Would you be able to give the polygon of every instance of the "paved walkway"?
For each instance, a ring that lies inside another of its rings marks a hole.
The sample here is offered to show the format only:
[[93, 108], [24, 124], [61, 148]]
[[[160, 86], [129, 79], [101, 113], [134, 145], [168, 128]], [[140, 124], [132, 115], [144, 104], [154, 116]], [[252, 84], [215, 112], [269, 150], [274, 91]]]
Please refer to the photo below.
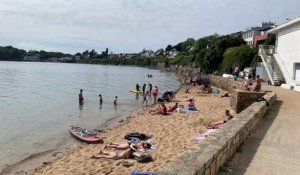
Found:
[[277, 100], [259, 124], [258, 129], [246, 140], [239, 153], [236, 153], [230, 162], [228, 162], [228, 172], [219, 172], [218, 175], [240, 175], [244, 174], [249, 175], [300, 175], [300, 93], [280, 88], [281, 87], [266, 86], [262, 89], [271, 90], [277, 94]]

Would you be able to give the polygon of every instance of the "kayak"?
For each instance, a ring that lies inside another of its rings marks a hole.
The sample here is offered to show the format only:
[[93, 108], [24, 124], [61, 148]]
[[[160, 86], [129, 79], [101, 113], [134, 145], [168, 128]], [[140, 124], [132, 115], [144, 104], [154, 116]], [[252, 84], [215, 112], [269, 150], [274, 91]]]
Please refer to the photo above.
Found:
[[128, 90], [133, 93], [142, 94], [142, 91], [138, 91], [133, 89], [132, 90]]
[[81, 141], [88, 143], [99, 143], [103, 142], [103, 138], [99, 136], [97, 132], [89, 131], [85, 129], [80, 127], [70, 126], [69, 129], [70, 134]]

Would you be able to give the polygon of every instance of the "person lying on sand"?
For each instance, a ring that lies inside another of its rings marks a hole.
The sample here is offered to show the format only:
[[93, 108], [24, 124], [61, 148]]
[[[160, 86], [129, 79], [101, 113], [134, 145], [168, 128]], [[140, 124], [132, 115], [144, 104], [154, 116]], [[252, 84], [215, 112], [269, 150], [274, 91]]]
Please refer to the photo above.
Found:
[[154, 110], [150, 110], [149, 113], [153, 115], [158, 114], [165, 115], [169, 114], [167, 112], [167, 108], [164, 103], [165, 102], [160, 102], [160, 104], [159, 108]]
[[168, 112], [174, 112], [178, 107], [178, 103], [176, 102], [174, 106], [171, 107], [170, 105], [168, 110], [166, 111]]
[[93, 159], [107, 158], [110, 159], [129, 159], [134, 157], [134, 149], [130, 148], [127, 149], [123, 151], [115, 151], [109, 152], [101, 151], [98, 153], [90, 157]]
[[106, 148], [113, 148], [121, 150], [123, 150], [127, 149], [131, 147], [131, 145], [134, 145], [135, 148], [141, 151], [145, 151], [151, 148], [152, 145], [149, 143], [145, 141], [141, 141], [135, 144], [129, 142], [121, 144], [119, 143], [110, 142], [109, 144], [104, 146], [104, 150]]
[[229, 110], [225, 110], [225, 115], [222, 119], [222, 120], [215, 122], [211, 123], [208, 127], [208, 129], [216, 129], [223, 125], [225, 123], [233, 118], [233, 116], [231, 115]]

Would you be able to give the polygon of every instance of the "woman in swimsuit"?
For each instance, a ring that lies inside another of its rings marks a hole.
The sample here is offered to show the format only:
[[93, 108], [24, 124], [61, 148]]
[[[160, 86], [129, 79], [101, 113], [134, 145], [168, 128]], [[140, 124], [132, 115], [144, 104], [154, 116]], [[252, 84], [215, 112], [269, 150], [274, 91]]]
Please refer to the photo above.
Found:
[[208, 129], [216, 129], [223, 125], [225, 123], [233, 118], [234, 117], [230, 114], [229, 110], [225, 110], [225, 115], [222, 120], [212, 123], [208, 126]]
[[113, 159], [128, 159], [133, 157], [134, 150], [131, 148], [129, 148], [123, 151], [115, 151], [109, 152], [101, 151], [98, 153], [92, 156], [91, 158], [96, 159], [104, 158]]

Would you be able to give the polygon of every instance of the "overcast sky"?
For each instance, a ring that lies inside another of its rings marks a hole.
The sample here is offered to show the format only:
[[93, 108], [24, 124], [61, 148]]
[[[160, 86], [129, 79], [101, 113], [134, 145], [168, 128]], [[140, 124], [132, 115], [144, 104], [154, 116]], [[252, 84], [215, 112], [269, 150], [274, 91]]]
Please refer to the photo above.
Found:
[[216, 33], [223, 34], [244, 30], [248, 27], [260, 25], [262, 21], [273, 21], [277, 23], [281, 23], [287, 18], [294, 18], [300, 16], [300, 0], [0, 0], [0, 46], [10, 45], [27, 50], [32, 49], [39, 50], [43, 49], [49, 51], [60, 51], [70, 53], [82, 52], [87, 49], [94, 49], [99, 52], [104, 50], [107, 47], [116, 53], [123, 52], [140, 52], [143, 48], [148, 49], [156, 50], [160, 48], [164, 48], [169, 44], [173, 45], [186, 39], [191, 37], [197, 39], [203, 36]]

